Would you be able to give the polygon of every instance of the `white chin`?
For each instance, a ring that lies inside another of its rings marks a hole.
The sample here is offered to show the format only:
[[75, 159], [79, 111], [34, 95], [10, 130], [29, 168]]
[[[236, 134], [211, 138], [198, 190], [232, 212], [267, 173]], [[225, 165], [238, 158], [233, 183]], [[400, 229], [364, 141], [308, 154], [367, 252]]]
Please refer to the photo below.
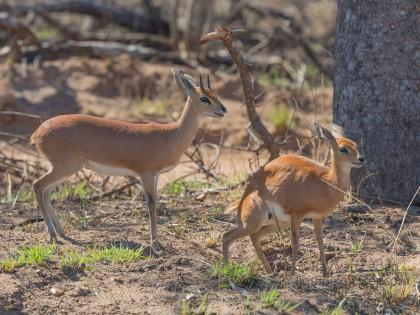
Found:
[[206, 114], [206, 116], [211, 117], [217, 118], [221, 118], [225, 115], [219, 113], [213, 112], [215, 113], [210, 113]]
[[352, 167], [357, 168], [361, 168], [363, 165], [363, 163], [352, 163]]

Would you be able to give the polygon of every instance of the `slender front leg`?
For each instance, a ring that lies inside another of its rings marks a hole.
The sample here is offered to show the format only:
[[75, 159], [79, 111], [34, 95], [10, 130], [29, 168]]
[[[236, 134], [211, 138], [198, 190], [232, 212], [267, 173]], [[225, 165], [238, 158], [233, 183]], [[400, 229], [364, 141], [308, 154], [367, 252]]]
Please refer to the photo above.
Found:
[[328, 276], [326, 260], [325, 257], [323, 240], [322, 231], [323, 222], [322, 219], [313, 219], [314, 229], [314, 230], [320, 253], [320, 258], [322, 266], [322, 272], [324, 277]]
[[150, 228], [151, 244], [152, 250], [156, 253], [154, 254], [159, 254], [161, 251], [160, 245], [158, 241], [157, 234], [156, 206], [157, 186], [156, 184], [158, 179], [157, 174], [151, 173], [143, 174], [141, 176], [144, 191], [146, 198], [149, 214]]
[[292, 215], [291, 218], [291, 226], [292, 246], [292, 275], [296, 274], [295, 273], [295, 267], [298, 249], [299, 249], [300, 228], [301, 219], [294, 215]]

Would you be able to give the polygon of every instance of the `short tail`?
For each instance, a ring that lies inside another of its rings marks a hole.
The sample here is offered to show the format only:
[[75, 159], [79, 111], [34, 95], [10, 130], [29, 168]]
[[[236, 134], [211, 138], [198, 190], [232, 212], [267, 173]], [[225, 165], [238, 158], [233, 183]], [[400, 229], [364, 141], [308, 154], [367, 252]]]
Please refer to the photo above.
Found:
[[30, 144], [34, 145], [36, 144], [39, 137], [40, 128], [38, 127], [37, 131], [36, 129], [35, 132], [31, 135], [30, 140]]
[[224, 212], [225, 214], [229, 214], [233, 213], [238, 210], [240, 203], [241, 199], [238, 199], [236, 200], [232, 203], [229, 205], [227, 209], [226, 208]]

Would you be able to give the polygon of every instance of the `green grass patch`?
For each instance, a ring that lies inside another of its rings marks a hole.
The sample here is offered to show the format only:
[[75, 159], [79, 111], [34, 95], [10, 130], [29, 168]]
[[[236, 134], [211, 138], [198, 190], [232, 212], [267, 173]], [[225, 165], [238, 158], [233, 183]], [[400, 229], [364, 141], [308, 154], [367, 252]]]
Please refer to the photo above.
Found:
[[51, 196], [51, 200], [55, 201], [59, 201], [71, 199], [77, 199], [81, 201], [83, 203], [87, 202], [89, 198], [92, 193], [91, 189], [86, 181], [83, 181], [79, 183], [75, 185], [74, 185], [67, 183], [66, 183], [61, 187], [57, 190], [52, 193]]
[[338, 305], [333, 309], [331, 310], [327, 310], [322, 312], [321, 315], [343, 315], [344, 313], [343, 306], [346, 299], [342, 299]]
[[288, 82], [287, 81], [287, 80], [284, 76], [279, 68], [271, 68], [269, 72], [264, 74], [263, 74], [257, 78], [257, 82], [262, 86], [277, 86], [275, 87], [281, 86]]
[[181, 314], [184, 315], [203, 315], [208, 314], [210, 313], [209, 309], [208, 298], [208, 294], [205, 294], [200, 301], [199, 305], [197, 306], [196, 307], [193, 303], [186, 301], [182, 301], [181, 308]]
[[45, 26], [41, 28], [36, 32], [36, 37], [41, 41], [47, 41], [61, 37], [60, 36], [60, 35], [55, 29], [48, 27]]
[[293, 121], [294, 112], [285, 105], [281, 103], [281, 105], [276, 107], [268, 113], [268, 118], [271, 123], [275, 126], [276, 130], [276, 132], [281, 134], [285, 132], [288, 128], [292, 129], [294, 127], [292, 119]]
[[167, 184], [166, 186], [162, 188], [162, 193], [167, 194], [173, 196], [177, 196], [181, 194], [181, 193], [192, 192], [196, 191], [200, 189], [208, 188], [210, 184], [206, 183], [192, 180], [191, 181], [187, 181], [183, 179], [181, 179]]
[[285, 301], [280, 298], [280, 292], [276, 289], [271, 289], [271, 290], [260, 293], [260, 301], [262, 308], [266, 308], [273, 309], [280, 311], [283, 313], [290, 313], [292, 312], [299, 307], [302, 303], [303, 302], [297, 303], [292, 303]]
[[275, 289], [273, 289], [271, 290], [262, 292], [261, 294], [260, 292], [260, 304], [261, 302], [263, 308], [272, 308], [277, 309], [278, 307], [280, 295], [279, 291]]
[[100, 263], [117, 264], [122, 263], [126, 263], [140, 260], [145, 258], [143, 255], [143, 248], [133, 249], [116, 246], [110, 246], [112, 247], [98, 248], [88, 248], [86, 252], [80, 252], [72, 251], [64, 253], [60, 258], [59, 265], [62, 270], [78, 270], [91, 269], [95, 263]]
[[223, 214], [226, 207], [225, 207], [222, 205], [218, 205], [212, 208], [212, 213], [213, 213], [215, 217], [217, 217]]
[[219, 278], [225, 285], [231, 281], [238, 285], [249, 285], [253, 282], [258, 279], [257, 274], [257, 260], [247, 264], [238, 264], [234, 262], [231, 262], [227, 264], [223, 264], [222, 262], [216, 262], [212, 267], [212, 276], [215, 278]]
[[12, 272], [21, 267], [32, 265], [38, 265], [42, 264], [48, 260], [54, 253], [56, 249], [56, 245], [54, 244], [45, 245], [39, 244], [34, 244], [36, 245], [27, 246], [19, 248], [15, 254], [10, 257], [0, 261], [0, 270], [4, 272]]

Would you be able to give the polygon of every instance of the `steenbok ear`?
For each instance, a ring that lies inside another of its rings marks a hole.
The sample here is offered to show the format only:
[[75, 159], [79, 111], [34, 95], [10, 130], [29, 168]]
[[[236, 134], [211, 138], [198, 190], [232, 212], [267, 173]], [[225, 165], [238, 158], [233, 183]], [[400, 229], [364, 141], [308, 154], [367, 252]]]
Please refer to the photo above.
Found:
[[333, 150], [337, 150], [338, 148], [338, 146], [335, 138], [332, 133], [328, 130], [322, 127], [319, 123], [315, 122], [313, 122], [315, 132], [318, 137], [323, 140], [327, 141], [327, 142]]
[[183, 72], [178, 70], [172, 69], [172, 72], [175, 79], [178, 87], [188, 96], [191, 97], [196, 96], [196, 93], [195, 89], [193, 85]]
[[346, 137], [344, 131], [342, 127], [336, 124], [332, 123], [331, 126], [331, 132], [335, 138], [341, 137], [342, 138]]
[[194, 80], [193, 77], [188, 74], [185, 73], [181, 71], [182, 74], [184, 78], [188, 80], [191, 84], [192, 85], [195, 87], [198, 87], [198, 85], [197, 81]]

